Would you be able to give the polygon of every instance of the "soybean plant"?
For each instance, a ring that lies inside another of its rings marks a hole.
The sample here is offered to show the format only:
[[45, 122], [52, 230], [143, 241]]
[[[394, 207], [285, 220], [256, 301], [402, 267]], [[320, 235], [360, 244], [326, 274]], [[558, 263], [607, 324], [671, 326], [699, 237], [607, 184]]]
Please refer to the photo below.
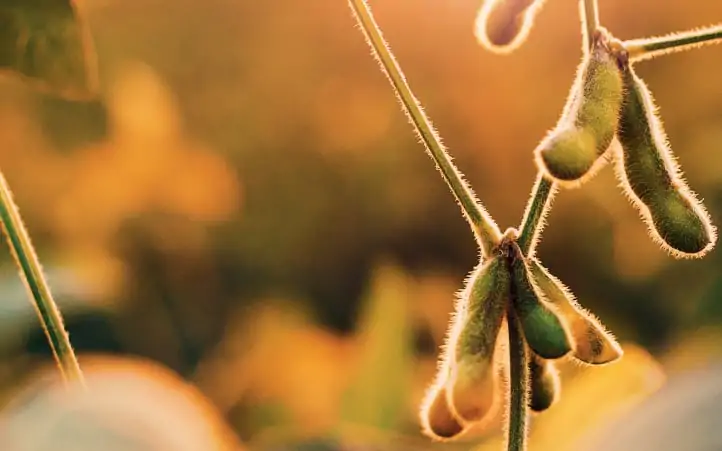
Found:
[[[526, 449], [527, 419], [530, 411], [541, 412], [551, 407], [561, 394], [556, 361], [568, 358], [587, 365], [605, 365], [622, 358], [623, 350], [597, 317], [581, 307], [567, 287], [544, 267], [534, 252], [557, 188], [578, 188], [612, 160], [624, 190], [648, 225], [651, 237], [675, 258], [700, 257], [715, 247], [717, 233], [704, 207], [684, 181], [672, 153], [650, 91], [634, 71], [634, 62], [722, 41], [722, 25], [661, 37], [621, 41], [599, 23], [597, 0], [579, 0], [583, 55], [560, 119], [532, 153], [539, 171], [520, 226], [501, 231], [454, 164], [417, 100], [371, 12], [366, 0], [347, 1], [411, 123], [456, 199], [475, 237], [481, 259], [459, 292], [445, 342], [440, 355], [437, 374], [424, 399], [420, 411], [421, 430], [434, 440], [451, 440], [463, 435], [472, 426], [487, 422], [505, 403], [507, 450], [518, 451]], [[535, 16], [539, 14], [545, 0], [485, 0], [475, 22], [476, 38], [490, 51], [508, 55], [529, 37]], [[503, 394], [501, 373], [508, 372], [508, 384]]]

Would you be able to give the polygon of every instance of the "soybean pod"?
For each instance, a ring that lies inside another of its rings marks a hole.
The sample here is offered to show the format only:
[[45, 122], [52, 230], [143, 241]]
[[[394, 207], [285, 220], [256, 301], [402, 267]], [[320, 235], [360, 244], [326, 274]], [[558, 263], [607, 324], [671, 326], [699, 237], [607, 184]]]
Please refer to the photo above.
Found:
[[618, 153], [617, 173], [628, 196], [639, 211], [653, 239], [672, 255], [676, 257], [700, 257], [710, 250], [716, 242], [716, 232], [704, 207], [685, 182], [670, 147], [651, 94], [645, 83], [636, 74], [632, 66], [627, 63], [623, 75], [626, 98], [622, 109], [618, 134], [621, 149]]
[[450, 408], [447, 401], [447, 391], [446, 387], [449, 374], [449, 362], [442, 362], [436, 381], [429, 388], [421, 405], [420, 420], [424, 434], [434, 439], [439, 441], [451, 439], [459, 435], [465, 431], [465, 426], [455, 417]]
[[527, 38], [536, 16], [545, 0], [486, 0], [479, 11], [475, 25], [475, 33], [478, 41], [488, 49], [497, 53], [510, 53], [521, 45]]
[[546, 268], [540, 264], [537, 259], [532, 258], [529, 264], [531, 272], [539, 288], [544, 294], [549, 302], [554, 305], [561, 316], [566, 320], [573, 342], [573, 356], [578, 360], [584, 363], [595, 365], [605, 364], [618, 360], [623, 354], [621, 347], [616, 340], [606, 329], [597, 318], [579, 305], [573, 295], [560, 280], [548, 272]]
[[585, 56], [578, 70], [577, 76], [558, 124], [542, 141], [535, 151], [538, 166], [545, 174], [563, 185], [577, 186], [592, 176], [604, 163], [602, 157], [608, 150], [618, 127], [619, 111], [623, 96], [623, 88], [619, 57], [621, 50], [620, 44], [603, 29], [599, 29], [593, 37], [593, 46]]
[[460, 300], [464, 308], [457, 313], [456, 324], [452, 326], [453, 334], [448, 343], [446, 352], [451, 354], [446, 357], [450, 363], [450, 375], [446, 386], [448, 404], [455, 416], [465, 422], [479, 421], [485, 418], [495, 405], [497, 400], [497, 368], [495, 358], [496, 343], [503, 321], [510, 290], [510, 278], [505, 257], [496, 255], [483, 264], [470, 278]]
[[542, 412], [549, 408], [558, 400], [560, 391], [560, 380], [558, 371], [554, 363], [551, 361], [543, 359], [532, 353], [529, 361], [530, 393], [529, 406], [532, 411], [537, 412]]

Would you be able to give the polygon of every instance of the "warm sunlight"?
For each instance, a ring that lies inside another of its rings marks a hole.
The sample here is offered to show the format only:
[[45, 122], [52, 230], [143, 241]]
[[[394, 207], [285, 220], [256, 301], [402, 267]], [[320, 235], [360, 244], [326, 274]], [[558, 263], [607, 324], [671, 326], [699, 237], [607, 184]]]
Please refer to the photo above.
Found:
[[206, 0], [0, 0], [0, 235], [0, 451], [350, 451], [709, 451], [722, 441], [722, 327], [722, 265], [717, 228], [722, 222], [722, 46], [722, 2], [699, 0], [410, 0], [250, 1]]

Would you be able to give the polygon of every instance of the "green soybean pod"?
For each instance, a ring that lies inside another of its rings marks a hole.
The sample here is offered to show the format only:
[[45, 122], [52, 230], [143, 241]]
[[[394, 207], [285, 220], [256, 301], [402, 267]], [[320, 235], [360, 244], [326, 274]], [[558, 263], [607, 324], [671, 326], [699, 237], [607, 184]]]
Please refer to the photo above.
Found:
[[482, 5], [477, 15], [475, 23], [475, 34], [479, 43], [489, 50], [498, 53], [505, 54], [513, 51], [526, 41], [535, 19], [545, 0], [486, 0]]
[[452, 329], [446, 351], [450, 354], [446, 357], [450, 363], [450, 373], [447, 388], [448, 403], [455, 416], [464, 422], [475, 422], [483, 420], [497, 405], [498, 362], [495, 358], [496, 345], [509, 299], [510, 277], [505, 258], [500, 255], [495, 255], [479, 267], [467, 281], [466, 288], [460, 295], [460, 302], [465, 306], [465, 310], [457, 309], [457, 317]]
[[716, 241], [716, 231], [705, 208], [684, 181], [669, 144], [651, 94], [645, 83], [637, 76], [631, 65], [627, 64], [624, 71], [624, 83], [626, 95], [621, 114], [618, 138], [621, 145], [617, 159], [617, 174], [626, 193], [643, 218], [653, 239], [664, 249], [672, 255], [679, 258], [701, 257], [713, 247]]
[[535, 412], [541, 412], [547, 410], [558, 400], [560, 392], [560, 380], [558, 370], [552, 361], [546, 360], [532, 354], [529, 362], [530, 388], [529, 408]]
[[521, 324], [525, 339], [532, 351], [539, 356], [546, 359], [556, 359], [567, 355], [572, 349], [572, 343], [564, 321], [548, 302], [531, 275], [527, 263], [518, 246], [514, 242], [512, 254], [509, 259], [510, 269], [512, 279], [511, 292], [512, 303]]
[[566, 320], [573, 342], [573, 356], [578, 360], [587, 364], [598, 365], [609, 363], [618, 360], [624, 354], [618, 343], [597, 318], [580, 306], [573, 295], [559, 279], [549, 273], [547, 269], [536, 259], [531, 259], [529, 265], [533, 276], [539, 288], [545, 295], [547, 300], [556, 307], [558, 312]]
[[561, 184], [572, 187], [577, 186], [592, 177], [605, 162], [602, 157], [610, 147], [618, 126], [619, 118], [619, 111], [623, 97], [623, 84], [619, 60], [620, 44], [601, 28], [593, 37], [593, 47], [584, 57], [578, 69], [576, 80], [571, 90], [562, 115], [558, 124], [542, 141], [535, 150], [537, 164], [547, 175]]

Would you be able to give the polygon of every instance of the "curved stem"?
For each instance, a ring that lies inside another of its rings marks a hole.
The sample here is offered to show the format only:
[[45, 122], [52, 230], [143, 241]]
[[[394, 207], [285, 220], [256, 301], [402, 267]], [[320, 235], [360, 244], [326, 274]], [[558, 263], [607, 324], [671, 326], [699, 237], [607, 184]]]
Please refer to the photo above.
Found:
[[54, 301], [48, 284], [43, 274], [41, 266], [17, 207], [13, 201], [11, 192], [4, 177], [0, 172], [0, 221], [4, 230], [14, 258], [19, 268], [21, 277], [25, 283], [49, 342], [51, 348], [64, 380], [83, 383], [83, 376], [65, 329], [60, 311]]
[[498, 227], [487, 211], [476, 198], [471, 188], [466, 182], [460, 172], [453, 163], [452, 159], [445, 149], [439, 137], [413, 93], [402, 71], [381, 32], [371, 12], [370, 8], [365, 0], [348, 0], [351, 8], [374, 53], [378, 60], [383, 71], [387, 76], [412, 124], [450, 189], [456, 198], [466, 218], [473, 230], [482, 249], [482, 254], [487, 255], [499, 242], [501, 235]]
[[536, 246], [545, 223], [545, 219], [557, 189], [556, 184], [546, 178], [539, 172], [532, 190], [532, 194], [527, 205], [522, 222], [519, 228], [520, 232], [517, 242], [524, 256], [532, 257], [534, 255]]
[[710, 27], [702, 28], [683, 32], [670, 34], [665, 36], [630, 40], [624, 42], [623, 45], [628, 52], [629, 56], [632, 61], [640, 61], [649, 59], [666, 54], [675, 53], [689, 50], [707, 45], [719, 44], [722, 40], [722, 24]]
[[528, 385], [529, 371], [528, 358], [525, 341], [521, 333], [517, 318], [513, 309], [508, 308], [508, 326], [510, 361], [510, 394], [507, 441], [507, 451], [526, 451], [528, 404], [529, 400]]

